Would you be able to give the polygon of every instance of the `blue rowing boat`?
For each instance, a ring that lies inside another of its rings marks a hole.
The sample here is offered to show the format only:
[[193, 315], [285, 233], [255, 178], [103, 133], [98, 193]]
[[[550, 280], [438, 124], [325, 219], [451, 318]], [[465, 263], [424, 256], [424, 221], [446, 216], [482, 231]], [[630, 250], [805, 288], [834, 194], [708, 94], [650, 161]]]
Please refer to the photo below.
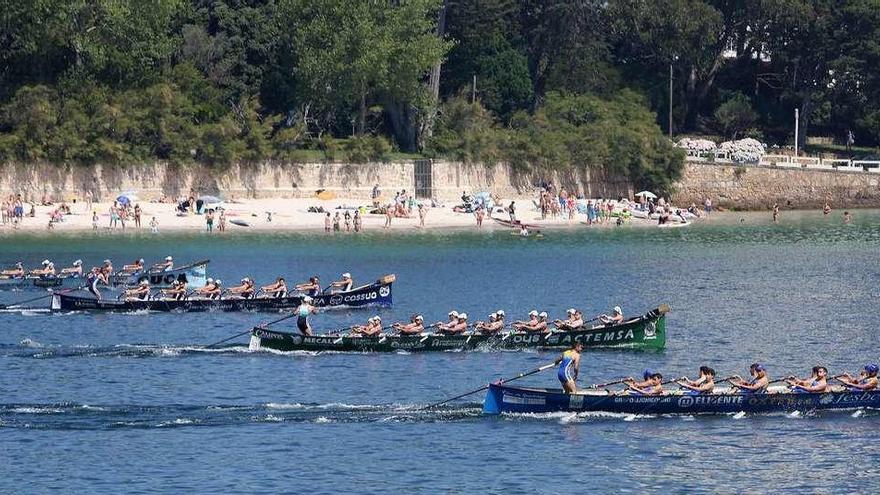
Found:
[[726, 388], [727, 392], [694, 395], [676, 391], [657, 396], [619, 395], [603, 390], [583, 390], [573, 394], [568, 394], [559, 389], [520, 387], [494, 383], [489, 385], [483, 406], [483, 413], [490, 415], [505, 413], [596, 412], [631, 414], [682, 414], [686, 415], [703, 414], [763, 413], [841, 409], [880, 408], [880, 390], [860, 391], [841, 390], [822, 393], [795, 393], [784, 387], [773, 387], [769, 393], [740, 393]]
[[[205, 286], [207, 281], [207, 266], [210, 260], [206, 259], [179, 266], [169, 270], [151, 270], [131, 272], [119, 271], [110, 276], [110, 285], [114, 287], [130, 287], [135, 286], [145, 279], [154, 289], [169, 288], [174, 281], [186, 282], [189, 287], [196, 288]], [[84, 287], [87, 283], [86, 275], [29, 276], [24, 277], [0, 279], [0, 288], [7, 289], [70, 289]]]

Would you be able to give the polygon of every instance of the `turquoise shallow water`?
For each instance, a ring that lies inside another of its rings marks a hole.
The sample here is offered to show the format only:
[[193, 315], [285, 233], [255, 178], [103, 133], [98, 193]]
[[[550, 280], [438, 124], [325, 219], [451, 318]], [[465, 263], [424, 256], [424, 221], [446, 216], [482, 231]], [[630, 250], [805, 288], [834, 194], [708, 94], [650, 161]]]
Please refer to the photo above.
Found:
[[[548, 362], [554, 353], [530, 352], [367, 355], [254, 353], [245, 342], [209, 352], [196, 348], [279, 316], [259, 313], [56, 315], [0, 312], [0, 478], [12, 492], [76, 491], [177, 492], [236, 491], [338, 493], [459, 493], [661, 492], [821, 491], [875, 491], [880, 484], [876, 468], [879, 414], [834, 413], [803, 417], [626, 418], [610, 415], [481, 417], [478, 394], [437, 412], [415, 411], [420, 406]], [[534, 308], [558, 315], [573, 305], [592, 315], [619, 303], [631, 314], [665, 303], [670, 304], [668, 349], [663, 353], [596, 352], [585, 355], [582, 375], [588, 384], [655, 367], [674, 377], [709, 362], [723, 375], [743, 371], [755, 359], [767, 363], [773, 374], [804, 373], [817, 362], [837, 371], [877, 360], [879, 213], [859, 210], [854, 225], [842, 225], [838, 215], [783, 212], [781, 225], [771, 225], [768, 214], [726, 215], [723, 220], [681, 229], [629, 229], [550, 231], [544, 240], [512, 238], [507, 232], [348, 236], [300, 235], [202, 235], [46, 237], [0, 236], [0, 265], [22, 259], [34, 265], [47, 256], [61, 263], [80, 257], [92, 264], [110, 256], [117, 264], [141, 256], [150, 260], [173, 254], [179, 260], [211, 257], [210, 273], [229, 282], [247, 274], [266, 281], [280, 271], [295, 280], [319, 273], [324, 281], [349, 270], [361, 281], [395, 272], [395, 308], [380, 311], [384, 319], [403, 319], [416, 310], [438, 319], [453, 307], [478, 317], [500, 308], [515, 316]], [[334, 329], [369, 317], [369, 311], [345, 311], [318, 315], [317, 329]], [[536, 385], [555, 385], [549, 371], [522, 381]], [[30, 292], [4, 292], [0, 301], [11, 302], [38, 295]]]

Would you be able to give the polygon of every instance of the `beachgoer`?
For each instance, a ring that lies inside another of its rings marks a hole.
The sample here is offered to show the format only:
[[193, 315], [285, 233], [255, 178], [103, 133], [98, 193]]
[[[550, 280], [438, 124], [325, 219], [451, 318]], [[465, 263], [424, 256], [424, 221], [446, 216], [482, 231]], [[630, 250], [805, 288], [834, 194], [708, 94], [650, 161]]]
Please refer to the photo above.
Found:
[[135, 224], [136, 228], [141, 228], [141, 216], [142, 212], [140, 207], [138, 203], [134, 207], [134, 216]]
[[331, 213], [327, 211], [324, 221], [324, 228], [325, 232], [331, 232], [332, 228], [332, 222]]
[[214, 210], [212, 209], [208, 209], [205, 214], [206, 227], [206, 231], [209, 232], [213, 232], [214, 214]]
[[158, 233], [158, 226], [159, 224], [156, 218], [157, 217], [152, 217], [152, 218], [149, 225], [152, 233]]
[[360, 214], [360, 210], [355, 210], [353, 219], [354, 229], [355, 233], [360, 232], [363, 230], [363, 218]]
[[852, 219], [852, 217], [849, 211], [845, 211], [843, 215], [843, 222], [844, 224], [848, 224], [851, 223]]
[[418, 206], [418, 211], [420, 222], [420, 227], [423, 228], [425, 227], [425, 219], [427, 214], [427, 210], [421, 202]]
[[776, 202], [773, 207], [772, 216], [772, 218], [774, 223], [778, 223], [779, 210], [779, 206]]
[[515, 202], [511, 201], [507, 208], [508, 214], [509, 214], [509, 218], [512, 223], [516, 223], [517, 221], [515, 213]]
[[333, 229], [335, 232], [339, 232], [341, 230], [340, 226], [341, 220], [340, 213], [341, 212], [337, 211], [334, 216], [333, 219]]

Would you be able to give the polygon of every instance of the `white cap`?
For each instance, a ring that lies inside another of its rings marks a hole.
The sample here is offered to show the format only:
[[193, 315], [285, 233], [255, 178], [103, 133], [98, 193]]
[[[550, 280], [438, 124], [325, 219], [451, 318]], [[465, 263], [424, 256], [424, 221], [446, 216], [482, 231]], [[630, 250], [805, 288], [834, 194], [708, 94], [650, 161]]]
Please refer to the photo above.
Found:
[[141, 280], [139, 284], [142, 286], [145, 286], [149, 284], [150, 283], [146, 280]]
[[376, 317], [375, 316], [368, 318], [367, 322], [374, 322]]
[[419, 321], [423, 321], [424, 319], [422, 315], [416, 315], [415, 320]]
[[246, 277], [243, 278], [239, 281], [243, 283], [248, 281], [248, 278]]
[[622, 314], [622, 308], [621, 310], [620, 306], [615, 306], [613, 309], [615, 313]]
[[220, 279], [216, 279], [215, 282], [217, 285], [221, 285], [222, 283]]
[[50, 263], [51, 262], [47, 259], [42, 261], [42, 265], [49, 265]]
[[303, 298], [303, 302], [306, 303], [310, 303], [313, 301], [312, 297], [308, 296], [304, 296]]
[[535, 310], [533, 310], [529, 312], [529, 316], [538, 316], [539, 313]]
[[545, 312], [542, 312], [538, 315], [542, 318], [547, 318], [548, 316], [549, 315]]
[[107, 259], [106, 259], [102, 262], [105, 264], [112, 264], [111, 260]]
[[453, 310], [448, 313], [448, 316], [451, 316], [458, 317], [459, 315], [457, 311]]
[[173, 259], [173, 257], [171, 256], [166, 256], [165, 261], [172, 261]]
[[468, 319], [468, 315], [466, 313], [462, 313], [457, 316], [461, 319]]
[[381, 321], [381, 317], [379, 315], [375, 315], [374, 317], [375, 321]]
[[503, 317], [505, 316], [505, 312], [503, 310], [499, 310], [495, 313], [499, 316]]
[[567, 310], [567, 314], [576, 314], [576, 310], [572, 308], [571, 308]]
[[77, 260], [72, 263], [73, 266], [78, 266], [82, 265], [82, 260]]
[[207, 283], [210, 283], [214, 282], [213, 278], [207, 278]]
[[347, 272], [342, 274], [342, 278], [351, 278], [351, 277], [350, 273]]

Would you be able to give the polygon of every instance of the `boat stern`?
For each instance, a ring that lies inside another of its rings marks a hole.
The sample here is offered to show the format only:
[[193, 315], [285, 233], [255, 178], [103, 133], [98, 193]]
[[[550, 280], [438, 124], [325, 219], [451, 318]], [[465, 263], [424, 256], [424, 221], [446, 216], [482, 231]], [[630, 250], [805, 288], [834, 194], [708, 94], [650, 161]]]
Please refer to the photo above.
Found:
[[57, 294], [53, 294], [51, 300], [51, 302], [50, 309], [55, 311], [60, 310], [61, 310], [61, 303], [60, 296]]
[[493, 383], [489, 385], [483, 405], [482, 413], [485, 415], [499, 415], [501, 412], [501, 406], [503, 395], [502, 387]]

